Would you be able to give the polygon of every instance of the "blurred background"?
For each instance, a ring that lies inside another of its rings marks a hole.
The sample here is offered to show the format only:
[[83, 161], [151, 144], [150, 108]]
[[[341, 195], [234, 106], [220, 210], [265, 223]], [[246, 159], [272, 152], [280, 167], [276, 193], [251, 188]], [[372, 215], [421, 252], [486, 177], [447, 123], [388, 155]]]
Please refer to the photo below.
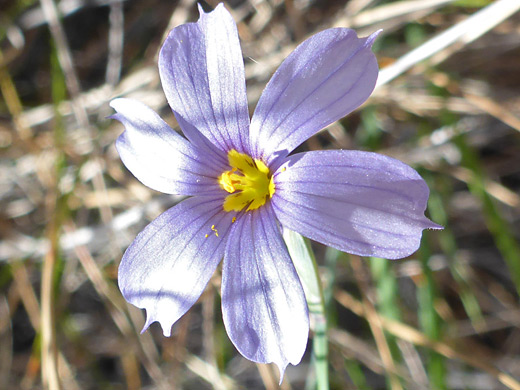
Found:
[[[300, 150], [339, 148], [374, 151], [398, 158], [419, 170], [432, 189], [427, 215], [446, 229], [425, 232], [420, 250], [406, 260], [361, 259], [313, 243], [323, 282], [329, 331], [329, 365], [331, 389], [520, 389], [520, 70], [520, 0], [425, 0], [393, 1], [363, 0], [236, 0], [225, 3], [237, 22], [243, 50], [251, 112], [271, 74], [300, 41], [321, 30], [336, 26], [355, 28], [362, 37], [381, 28], [385, 29], [373, 46], [382, 70], [376, 91], [362, 108], [308, 140]], [[0, 9], [0, 389], [278, 389], [277, 367], [253, 364], [240, 356], [227, 338], [220, 313], [220, 276], [218, 271], [200, 300], [174, 327], [172, 338], [164, 338], [157, 323], [140, 336], [144, 314], [124, 301], [117, 287], [117, 266], [126, 247], [147, 223], [181, 199], [146, 189], [123, 166], [113, 145], [123, 126], [107, 118], [112, 112], [107, 103], [116, 96], [134, 97], [157, 110], [173, 127], [178, 128], [163, 94], [157, 72], [157, 54], [165, 34], [174, 26], [199, 18], [195, 1], [1, 0]], [[301, 365], [288, 368], [281, 389], [314, 389], [311, 341]], [[204, 7], [210, 9], [218, 3], [210, 0]]]

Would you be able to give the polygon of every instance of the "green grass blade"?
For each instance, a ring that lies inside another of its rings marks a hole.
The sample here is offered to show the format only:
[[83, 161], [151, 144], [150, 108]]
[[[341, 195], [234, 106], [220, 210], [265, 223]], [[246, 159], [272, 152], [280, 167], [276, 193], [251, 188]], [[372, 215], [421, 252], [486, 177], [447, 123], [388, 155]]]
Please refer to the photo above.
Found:
[[284, 239], [304, 289], [310, 313], [314, 320], [313, 357], [313, 362], [316, 374], [316, 388], [319, 390], [329, 390], [328, 364], [328, 346], [327, 325], [323, 292], [316, 262], [309, 241], [297, 233], [284, 228]]
[[427, 172], [420, 172], [432, 189], [428, 204], [428, 209], [433, 221], [443, 226], [443, 230], [437, 232], [436, 237], [438, 238], [440, 247], [447, 258], [447, 263], [452, 276], [456, 282], [459, 295], [464, 308], [473, 325], [477, 329], [482, 322], [483, 318], [479, 303], [477, 298], [472, 291], [466, 266], [462, 264], [457, 255], [457, 244], [453, 233], [450, 227], [446, 210], [444, 206], [451, 195], [451, 190], [443, 178], [435, 178]]
[[486, 189], [486, 176], [483, 170], [479, 159], [476, 153], [467, 143], [463, 134], [454, 139], [462, 155], [462, 165], [471, 170], [472, 175], [468, 183], [469, 190], [476, 198], [480, 200], [486, 224], [488, 229], [492, 235], [497, 247], [504, 259], [509, 269], [513, 283], [520, 296], [520, 246], [518, 242], [515, 238], [508, 223], [502, 216], [498, 208]]
[[[419, 253], [422, 269], [422, 277], [417, 284], [417, 297], [419, 309], [418, 313], [420, 326], [424, 333], [432, 340], [440, 340], [442, 336], [441, 319], [435, 309], [435, 302], [437, 298], [437, 293], [433, 274], [428, 263], [431, 254], [428, 245], [427, 240], [423, 240]], [[436, 352], [428, 350], [427, 352], [428, 356], [427, 369], [431, 389], [438, 390], [447, 389], [446, 377], [445, 358]]]

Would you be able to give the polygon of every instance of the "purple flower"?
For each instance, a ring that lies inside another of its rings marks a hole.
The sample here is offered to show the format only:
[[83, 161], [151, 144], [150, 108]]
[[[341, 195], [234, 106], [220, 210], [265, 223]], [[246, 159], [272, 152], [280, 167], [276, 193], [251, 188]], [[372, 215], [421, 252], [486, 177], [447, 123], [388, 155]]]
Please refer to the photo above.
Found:
[[324, 127], [348, 114], [366, 100], [375, 86], [379, 68], [370, 48], [377, 34], [359, 39], [353, 30], [342, 28], [328, 29], [306, 40], [285, 60], [267, 85], [250, 121], [247, 104], [243, 61], [236, 25], [224, 7], [220, 4], [212, 13], [201, 12], [199, 21], [173, 28], [161, 49], [159, 61], [160, 76], [167, 99], [186, 138], [176, 133], [152, 110], [139, 102], [127, 99], [115, 99], [111, 104], [126, 129], [115, 144], [124, 164], [143, 183], [156, 191], [189, 196], [185, 200], [163, 213], [142, 231], [124, 254], [119, 270], [119, 286], [126, 300], [138, 307], [146, 309], [147, 319], [143, 331], [156, 321], [160, 322], [165, 336], [170, 336], [172, 325], [196, 302], [222, 259], [222, 310], [225, 327], [231, 340], [241, 354], [252, 361], [277, 364], [282, 375], [288, 363], [299, 364], [306, 347], [309, 325], [307, 306], [302, 286], [281, 235], [281, 228], [285, 227], [326, 245], [358, 255], [397, 258], [408, 256], [418, 248], [423, 228], [438, 228], [423, 215], [430, 190], [416, 171], [395, 159], [372, 153], [342, 150], [315, 151], [288, 155], [300, 144]]

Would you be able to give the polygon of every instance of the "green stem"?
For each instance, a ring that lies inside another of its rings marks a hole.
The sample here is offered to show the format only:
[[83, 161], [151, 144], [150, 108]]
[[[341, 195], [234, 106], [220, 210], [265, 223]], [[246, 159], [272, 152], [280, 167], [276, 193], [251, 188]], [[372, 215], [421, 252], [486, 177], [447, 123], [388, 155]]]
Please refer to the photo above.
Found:
[[329, 390], [328, 365], [328, 346], [327, 323], [325, 312], [325, 303], [323, 294], [323, 290], [319, 276], [318, 268], [309, 241], [297, 233], [284, 228], [283, 236], [294, 264], [303, 286], [307, 301], [310, 315], [312, 320], [311, 325], [314, 333], [313, 342], [313, 362], [316, 374], [316, 388], [319, 390]]

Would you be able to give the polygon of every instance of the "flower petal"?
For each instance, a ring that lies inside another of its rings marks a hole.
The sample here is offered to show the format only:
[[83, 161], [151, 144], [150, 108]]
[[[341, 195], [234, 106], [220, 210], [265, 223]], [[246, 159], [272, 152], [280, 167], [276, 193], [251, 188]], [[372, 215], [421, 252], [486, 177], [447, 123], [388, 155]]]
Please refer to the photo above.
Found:
[[120, 98], [114, 100], [109, 104], [118, 112], [112, 117], [124, 123], [125, 131], [117, 138], [116, 147], [125, 166], [145, 185], [155, 190], [165, 193], [174, 193], [184, 195], [215, 193], [220, 192], [217, 179], [221, 172], [226, 168], [222, 162], [199, 150], [167, 125], [153, 110], [138, 101]]
[[314, 240], [343, 251], [359, 255], [384, 257], [393, 259], [405, 257], [416, 251], [419, 246], [423, 228], [442, 228], [428, 220], [424, 215], [429, 193], [427, 185], [415, 170], [398, 160], [374, 153], [338, 150], [309, 152], [293, 155], [288, 158], [274, 175], [275, 189], [272, 202], [275, 213], [282, 225]]
[[378, 33], [365, 38], [358, 38], [353, 30], [342, 28], [335, 28], [323, 31], [311, 37], [298, 46], [281, 65], [269, 82], [259, 101], [251, 122], [251, 143], [255, 148], [254, 157], [262, 159], [268, 163], [278, 157], [283, 158], [308, 138], [326, 126], [348, 114], [363, 103], [373, 91], [378, 76], [378, 67], [376, 59], [370, 48]]
[[188, 122], [192, 127], [183, 129], [187, 137], [194, 143], [198, 137], [192, 132], [195, 128], [221, 150], [227, 152], [233, 148], [241, 152], [247, 152], [249, 120], [245, 82], [244, 65], [236, 25], [228, 11], [220, 4], [213, 12], [205, 14], [200, 7], [200, 18], [198, 22], [181, 25], [173, 29], [168, 36], [160, 52], [159, 61], [159, 71], [164, 90], [170, 105], [180, 122]]
[[222, 210], [222, 198], [194, 197], [185, 200], [162, 214], [148, 225], [137, 237], [125, 253], [119, 267], [118, 281], [121, 292], [127, 301], [140, 308], [146, 309], [147, 319], [143, 331], [147, 329], [156, 320], [161, 324], [165, 337], [170, 335], [172, 325], [196, 302], [210, 279], [223, 256], [226, 238], [230, 229], [233, 213], [227, 213]]
[[222, 306], [224, 322], [228, 334], [233, 343], [242, 355], [255, 362], [266, 363], [274, 362], [279, 367], [281, 378], [288, 363], [295, 364], [299, 363], [305, 350], [309, 330], [308, 313], [303, 289], [280, 233], [272, 208], [269, 203], [259, 209], [240, 216], [233, 227], [227, 242], [223, 266], [222, 291]]

